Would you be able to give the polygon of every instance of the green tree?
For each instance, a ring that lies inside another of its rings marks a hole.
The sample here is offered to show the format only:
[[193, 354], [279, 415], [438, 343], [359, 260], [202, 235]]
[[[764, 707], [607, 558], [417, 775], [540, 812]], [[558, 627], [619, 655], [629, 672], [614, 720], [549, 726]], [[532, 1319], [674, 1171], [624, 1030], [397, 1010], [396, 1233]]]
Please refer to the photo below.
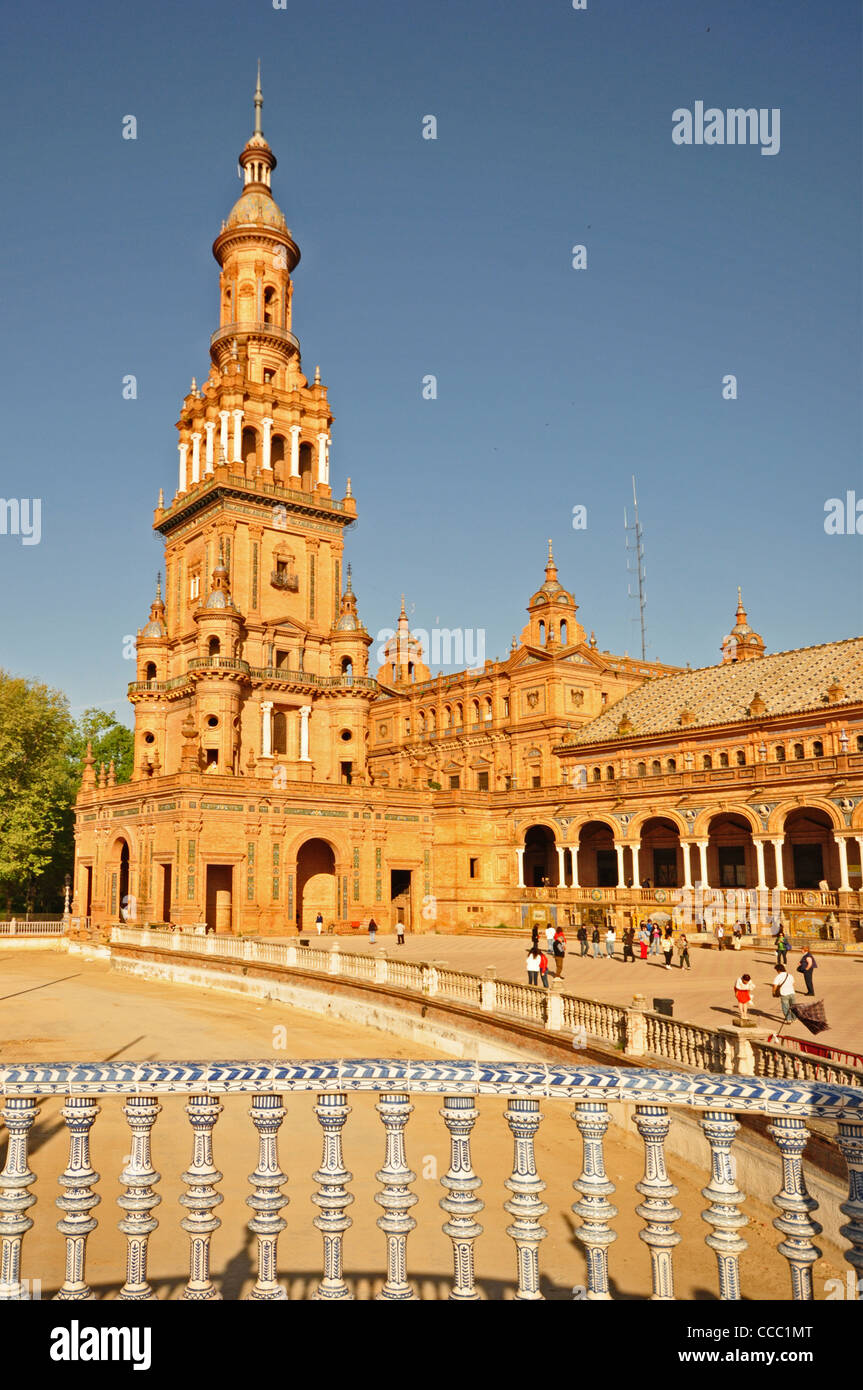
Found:
[[[21, 908], [32, 911], [36, 904], [39, 883], [51, 865], [60, 842], [71, 843], [72, 805], [77, 790], [68, 754], [73, 727], [66, 696], [42, 684], [0, 671], [0, 895], [9, 911]], [[49, 903], [49, 910], [61, 910], [62, 901]]]
[[103, 763], [107, 768], [113, 760], [117, 783], [124, 783], [130, 780], [133, 771], [134, 739], [133, 732], [119, 722], [115, 713], [109, 714], [97, 708], [88, 708], [74, 727], [69, 742], [69, 761], [77, 793], [83, 774], [87, 745], [91, 744], [96, 771]]

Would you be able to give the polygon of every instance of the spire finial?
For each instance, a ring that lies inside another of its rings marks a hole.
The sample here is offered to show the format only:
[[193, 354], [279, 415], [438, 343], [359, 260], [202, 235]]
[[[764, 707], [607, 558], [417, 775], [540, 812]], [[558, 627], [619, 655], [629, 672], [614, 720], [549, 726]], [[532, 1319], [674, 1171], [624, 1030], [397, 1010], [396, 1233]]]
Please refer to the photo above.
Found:
[[548, 539], [548, 557], [545, 572], [547, 581], [555, 580], [557, 575], [557, 569], [554, 561], [552, 544], [552, 540]]
[[260, 63], [259, 57], [257, 68], [257, 84], [254, 98], [255, 114], [254, 134], [258, 135], [262, 135], [261, 116], [261, 109], [263, 104], [263, 100], [261, 86]]
[[553, 539], [549, 538], [548, 543], [548, 558], [549, 562], [553, 562], [553, 553], [552, 540]]
[[352, 567], [350, 561], [347, 566], [346, 579], [346, 589], [348, 592], [352, 592]]
[[315, 369], [314, 378], [314, 385], [320, 385], [321, 383], [320, 368], [318, 364]]
[[157, 589], [156, 594], [157, 598], [157, 602], [161, 602], [162, 597], [161, 586], [161, 579], [162, 581], [161, 570], [157, 574]]

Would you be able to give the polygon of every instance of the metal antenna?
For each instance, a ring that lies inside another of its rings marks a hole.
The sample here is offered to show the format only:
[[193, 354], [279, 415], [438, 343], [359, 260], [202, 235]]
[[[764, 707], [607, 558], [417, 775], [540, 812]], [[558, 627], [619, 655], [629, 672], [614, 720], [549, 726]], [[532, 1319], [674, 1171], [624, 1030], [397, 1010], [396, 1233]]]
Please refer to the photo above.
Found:
[[647, 642], [646, 637], [646, 591], [645, 587], [646, 571], [644, 564], [643, 534], [639, 518], [635, 475], [632, 479], [633, 489], [634, 523], [630, 526], [627, 519], [626, 507], [624, 510], [624, 525], [626, 536], [625, 543], [627, 552], [632, 555], [635, 561], [634, 567], [627, 559], [627, 572], [637, 575], [637, 592], [633, 593], [632, 588], [628, 584], [628, 596], [636, 598], [638, 603], [641, 633], [641, 653], [642, 661], [646, 661]]

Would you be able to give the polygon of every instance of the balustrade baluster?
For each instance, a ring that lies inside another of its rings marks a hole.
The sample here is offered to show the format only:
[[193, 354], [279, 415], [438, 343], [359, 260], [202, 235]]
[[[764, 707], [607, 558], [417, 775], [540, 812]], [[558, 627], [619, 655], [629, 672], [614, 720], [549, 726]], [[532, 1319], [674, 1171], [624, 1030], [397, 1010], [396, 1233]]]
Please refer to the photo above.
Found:
[[810, 1134], [801, 1118], [782, 1116], [774, 1119], [767, 1128], [780, 1150], [783, 1172], [783, 1188], [772, 1200], [784, 1215], [774, 1218], [773, 1225], [785, 1238], [777, 1247], [790, 1263], [793, 1300], [811, 1301], [813, 1297], [811, 1265], [821, 1256], [821, 1250], [813, 1244], [812, 1238], [820, 1233], [822, 1227], [809, 1216], [818, 1206], [818, 1202], [808, 1194], [803, 1170], [802, 1155]]
[[259, 1094], [252, 1099], [249, 1112], [259, 1136], [259, 1156], [257, 1169], [248, 1179], [255, 1189], [245, 1202], [256, 1213], [247, 1226], [257, 1236], [258, 1252], [258, 1271], [256, 1283], [247, 1296], [249, 1300], [258, 1301], [284, 1300], [288, 1297], [286, 1289], [277, 1279], [277, 1254], [278, 1238], [287, 1223], [280, 1215], [281, 1209], [288, 1204], [289, 1198], [280, 1190], [287, 1177], [279, 1167], [278, 1148], [278, 1134], [286, 1112], [279, 1094]]
[[70, 1141], [68, 1166], [59, 1179], [60, 1185], [66, 1189], [65, 1194], [56, 1199], [56, 1205], [65, 1214], [56, 1227], [66, 1241], [65, 1279], [56, 1296], [60, 1300], [82, 1300], [95, 1298], [84, 1279], [87, 1237], [99, 1222], [89, 1214], [102, 1199], [91, 1188], [99, 1179], [99, 1174], [92, 1169], [89, 1146], [89, 1132], [99, 1112], [99, 1106], [90, 1098], [69, 1096], [63, 1106], [63, 1116], [69, 1131]]
[[572, 1206], [573, 1213], [583, 1221], [576, 1237], [587, 1247], [588, 1300], [610, 1301], [608, 1259], [608, 1248], [618, 1236], [608, 1225], [619, 1212], [607, 1199], [616, 1190], [605, 1171], [603, 1140], [610, 1121], [607, 1104], [587, 1102], [576, 1104], [572, 1116], [579, 1129], [583, 1144], [583, 1161], [581, 1175], [572, 1185], [582, 1198]]
[[503, 1207], [515, 1220], [506, 1230], [516, 1244], [518, 1287], [515, 1299], [535, 1301], [544, 1297], [540, 1291], [538, 1249], [547, 1232], [539, 1222], [549, 1209], [538, 1196], [547, 1186], [538, 1176], [535, 1164], [534, 1138], [542, 1120], [537, 1100], [512, 1097], [505, 1115], [514, 1139], [514, 1163], [512, 1175], [504, 1184], [514, 1195]]
[[29, 1299], [29, 1293], [20, 1277], [21, 1249], [24, 1236], [34, 1222], [25, 1213], [38, 1199], [26, 1190], [36, 1177], [28, 1168], [28, 1150], [29, 1134], [39, 1112], [33, 1098], [7, 1097], [2, 1113], [8, 1136], [6, 1162], [0, 1178], [0, 1301], [20, 1301]]
[[190, 1190], [181, 1196], [179, 1201], [190, 1213], [180, 1224], [190, 1234], [190, 1277], [181, 1296], [184, 1300], [218, 1300], [222, 1296], [212, 1283], [209, 1267], [210, 1237], [222, 1222], [211, 1212], [224, 1199], [214, 1186], [223, 1176], [213, 1165], [212, 1131], [223, 1108], [213, 1096], [192, 1096], [185, 1108], [193, 1129], [193, 1158], [189, 1170], [181, 1175]]
[[846, 1252], [845, 1258], [856, 1270], [859, 1290], [863, 1272], [863, 1123], [839, 1120], [837, 1142], [847, 1165], [849, 1180], [849, 1193], [847, 1201], [840, 1205], [840, 1211], [849, 1218], [848, 1224], [841, 1227], [840, 1232], [851, 1244], [851, 1249]]
[[153, 1170], [151, 1160], [151, 1131], [161, 1107], [153, 1096], [128, 1096], [122, 1109], [132, 1132], [131, 1148], [127, 1166], [120, 1175], [127, 1191], [116, 1200], [127, 1215], [117, 1224], [127, 1238], [127, 1257], [126, 1280], [118, 1295], [119, 1300], [153, 1301], [156, 1297], [147, 1279], [148, 1239], [159, 1223], [150, 1213], [162, 1200], [153, 1190], [161, 1175]]
[[670, 1126], [668, 1110], [665, 1106], [644, 1105], [635, 1107], [635, 1123], [645, 1145], [645, 1176], [635, 1187], [646, 1199], [635, 1208], [646, 1224], [645, 1229], [638, 1234], [650, 1249], [653, 1289], [652, 1300], [670, 1300], [674, 1299], [672, 1252], [681, 1239], [680, 1233], [673, 1231], [671, 1223], [679, 1219], [681, 1213], [669, 1200], [678, 1194], [678, 1188], [669, 1181], [666, 1167], [664, 1145]]
[[375, 1201], [384, 1208], [384, 1215], [378, 1218], [376, 1224], [387, 1235], [387, 1278], [376, 1299], [414, 1299], [416, 1295], [406, 1276], [406, 1244], [409, 1233], [417, 1223], [407, 1214], [419, 1197], [407, 1189], [417, 1176], [407, 1166], [405, 1150], [404, 1130], [413, 1107], [407, 1094], [383, 1093], [376, 1108], [384, 1123], [386, 1134], [386, 1153], [384, 1167], [376, 1173], [376, 1179], [384, 1185], [383, 1191], [375, 1194]]
[[449, 1299], [453, 1301], [476, 1301], [480, 1297], [474, 1282], [474, 1243], [484, 1228], [474, 1219], [485, 1205], [475, 1194], [481, 1185], [481, 1179], [473, 1172], [470, 1148], [470, 1136], [479, 1113], [471, 1096], [444, 1097], [444, 1107], [440, 1112], [450, 1133], [451, 1145], [450, 1169], [440, 1180], [449, 1194], [438, 1203], [451, 1218], [442, 1227], [453, 1243], [454, 1283]]
[[747, 1242], [736, 1233], [748, 1223], [748, 1218], [736, 1208], [745, 1200], [745, 1194], [737, 1189], [731, 1153], [734, 1136], [739, 1126], [734, 1116], [722, 1111], [706, 1111], [702, 1119], [702, 1127], [711, 1149], [712, 1174], [710, 1184], [702, 1190], [702, 1196], [712, 1204], [702, 1215], [703, 1219], [715, 1229], [705, 1237], [705, 1243], [714, 1250], [717, 1259], [720, 1299], [724, 1301], [739, 1300], [741, 1296], [738, 1256], [747, 1248]]
[[343, 1234], [352, 1224], [352, 1219], [346, 1213], [346, 1209], [355, 1199], [346, 1189], [346, 1184], [352, 1181], [353, 1174], [344, 1167], [341, 1132], [350, 1111], [345, 1093], [326, 1093], [318, 1096], [315, 1112], [323, 1130], [323, 1151], [321, 1168], [312, 1175], [322, 1190], [312, 1195], [312, 1201], [321, 1208], [321, 1215], [315, 1217], [313, 1223], [323, 1236], [323, 1277], [313, 1297], [320, 1300], [337, 1300], [352, 1299], [353, 1295], [343, 1279]]

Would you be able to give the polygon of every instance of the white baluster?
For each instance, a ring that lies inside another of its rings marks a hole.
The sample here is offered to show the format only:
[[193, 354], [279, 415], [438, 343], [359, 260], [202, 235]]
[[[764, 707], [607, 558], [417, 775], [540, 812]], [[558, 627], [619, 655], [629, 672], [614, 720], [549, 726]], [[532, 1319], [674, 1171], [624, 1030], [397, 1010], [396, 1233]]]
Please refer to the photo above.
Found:
[[148, 1239], [159, 1223], [150, 1213], [162, 1200], [153, 1190], [161, 1175], [153, 1170], [151, 1160], [151, 1131], [161, 1107], [152, 1096], [129, 1096], [122, 1109], [133, 1133], [128, 1164], [120, 1179], [126, 1186], [126, 1192], [116, 1200], [126, 1214], [118, 1228], [127, 1236], [127, 1261], [126, 1280], [118, 1295], [119, 1300], [154, 1300], [156, 1296], [147, 1279]]
[[85, 1282], [85, 1261], [87, 1237], [99, 1222], [89, 1213], [102, 1199], [91, 1188], [99, 1179], [99, 1174], [92, 1170], [89, 1146], [89, 1132], [99, 1112], [99, 1106], [89, 1097], [69, 1097], [64, 1104], [63, 1115], [69, 1132], [70, 1142], [68, 1166], [58, 1181], [65, 1189], [65, 1194], [56, 1199], [56, 1205], [65, 1215], [57, 1224], [57, 1229], [66, 1239], [66, 1265], [64, 1282], [56, 1296], [59, 1300], [74, 1300], [93, 1299], [94, 1295]]
[[587, 1102], [576, 1104], [572, 1117], [578, 1126], [583, 1143], [583, 1172], [573, 1183], [575, 1190], [582, 1194], [581, 1200], [573, 1205], [572, 1210], [583, 1222], [576, 1235], [587, 1250], [588, 1280], [588, 1300], [610, 1301], [608, 1261], [608, 1248], [617, 1237], [608, 1224], [619, 1212], [607, 1199], [616, 1190], [606, 1173], [604, 1163], [603, 1139], [610, 1122], [607, 1104]]
[[38, 1199], [26, 1190], [36, 1177], [28, 1168], [28, 1147], [29, 1133], [39, 1112], [34, 1099], [22, 1097], [7, 1097], [2, 1113], [8, 1136], [6, 1163], [0, 1178], [0, 1301], [20, 1301], [28, 1299], [29, 1294], [20, 1277], [21, 1249], [24, 1236], [34, 1222], [25, 1213]]
[[670, 1300], [674, 1299], [672, 1250], [681, 1241], [681, 1235], [673, 1231], [671, 1223], [679, 1219], [681, 1212], [669, 1201], [679, 1190], [669, 1180], [665, 1163], [664, 1143], [670, 1126], [667, 1106], [643, 1105], [635, 1108], [635, 1123], [645, 1145], [645, 1175], [635, 1188], [646, 1198], [635, 1210], [647, 1225], [638, 1235], [650, 1248], [654, 1300]]
[[792, 1285], [792, 1299], [809, 1301], [813, 1299], [811, 1266], [821, 1255], [821, 1250], [811, 1241], [823, 1228], [810, 1217], [810, 1213], [818, 1208], [818, 1203], [807, 1191], [802, 1163], [802, 1154], [810, 1135], [802, 1119], [782, 1115], [774, 1119], [767, 1128], [781, 1152], [783, 1171], [783, 1188], [772, 1200], [784, 1215], [774, 1218], [773, 1225], [785, 1238], [777, 1247], [789, 1262]]
[[450, 1301], [477, 1301], [479, 1297], [474, 1281], [474, 1242], [484, 1229], [474, 1219], [485, 1205], [475, 1194], [481, 1185], [481, 1179], [473, 1172], [470, 1148], [470, 1135], [479, 1113], [471, 1096], [444, 1097], [444, 1107], [440, 1112], [450, 1133], [451, 1145], [450, 1168], [440, 1181], [449, 1194], [438, 1203], [450, 1218], [442, 1227], [453, 1243], [454, 1285], [449, 1297]]
[[507, 1231], [517, 1248], [518, 1300], [540, 1301], [538, 1247], [547, 1234], [539, 1220], [548, 1210], [539, 1195], [547, 1185], [538, 1177], [535, 1164], [534, 1138], [542, 1119], [537, 1100], [512, 1097], [505, 1115], [514, 1139], [514, 1163], [512, 1175], [503, 1184], [515, 1195], [503, 1207], [515, 1219]]
[[840, 1232], [851, 1244], [851, 1249], [846, 1252], [845, 1257], [855, 1270], [859, 1282], [863, 1277], [863, 1122], [839, 1121], [837, 1141], [847, 1166], [849, 1178], [849, 1193], [847, 1201], [840, 1205], [840, 1211], [849, 1218], [848, 1224], [840, 1228]]
[[702, 1127], [711, 1149], [712, 1174], [710, 1184], [702, 1190], [702, 1195], [712, 1204], [703, 1214], [703, 1219], [715, 1229], [705, 1237], [705, 1243], [714, 1250], [717, 1257], [720, 1300], [728, 1301], [741, 1299], [739, 1257], [747, 1247], [747, 1242], [736, 1233], [748, 1223], [748, 1218], [736, 1208], [745, 1200], [745, 1194], [737, 1189], [731, 1154], [734, 1136], [739, 1126], [734, 1116], [722, 1111], [706, 1111], [702, 1119]]
[[278, 1133], [286, 1113], [281, 1097], [275, 1094], [259, 1094], [252, 1099], [249, 1112], [259, 1136], [259, 1157], [257, 1170], [248, 1177], [255, 1191], [245, 1199], [256, 1215], [248, 1222], [249, 1229], [257, 1236], [258, 1254], [258, 1273], [255, 1285], [247, 1296], [249, 1300], [271, 1301], [288, 1299], [287, 1291], [277, 1278], [277, 1239], [287, 1223], [280, 1215], [281, 1209], [288, 1204], [289, 1198], [280, 1190], [287, 1177], [280, 1169], [278, 1153]]
[[181, 1175], [190, 1190], [178, 1200], [191, 1213], [180, 1224], [190, 1234], [190, 1277], [181, 1296], [185, 1300], [216, 1300], [222, 1298], [210, 1279], [209, 1263], [211, 1234], [221, 1225], [220, 1219], [211, 1213], [223, 1199], [214, 1186], [223, 1176], [213, 1165], [212, 1131], [223, 1108], [213, 1096], [192, 1096], [185, 1108], [193, 1129], [193, 1158], [189, 1170]]
[[320, 1300], [341, 1300], [354, 1298], [342, 1274], [342, 1244], [344, 1232], [352, 1225], [352, 1220], [346, 1213], [346, 1209], [355, 1199], [345, 1188], [354, 1175], [344, 1168], [341, 1131], [350, 1112], [345, 1094], [327, 1093], [318, 1096], [315, 1112], [323, 1130], [323, 1151], [321, 1168], [312, 1175], [322, 1190], [312, 1195], [312, 1200], [321, 1210], [321, 1215], [315, 1217], [313, 1223], [323, 1236], [324, 1272], [313, 1298]]
[[376, 1173], [376, 1179], [385, 1185], [383, 1191], [375, 1194], [375, 1201], [384, 1208], [385, 1214], [377, 1219], [376, 1225], [387, 1235], [387, 1279], [377, 1299], [412, 1299], [416, 1296], [406, 1276], [406, 1241], [417, 1222], [407, 1214], [419, 1198], [406, 1186], [417, 1177], [407, 1166], [404, 1139], [404, 1130], [413, 1107], [407, 1094], [384, 1093], [376, 1107], [386, 1129], [386, 1154], [384, 1167]]

